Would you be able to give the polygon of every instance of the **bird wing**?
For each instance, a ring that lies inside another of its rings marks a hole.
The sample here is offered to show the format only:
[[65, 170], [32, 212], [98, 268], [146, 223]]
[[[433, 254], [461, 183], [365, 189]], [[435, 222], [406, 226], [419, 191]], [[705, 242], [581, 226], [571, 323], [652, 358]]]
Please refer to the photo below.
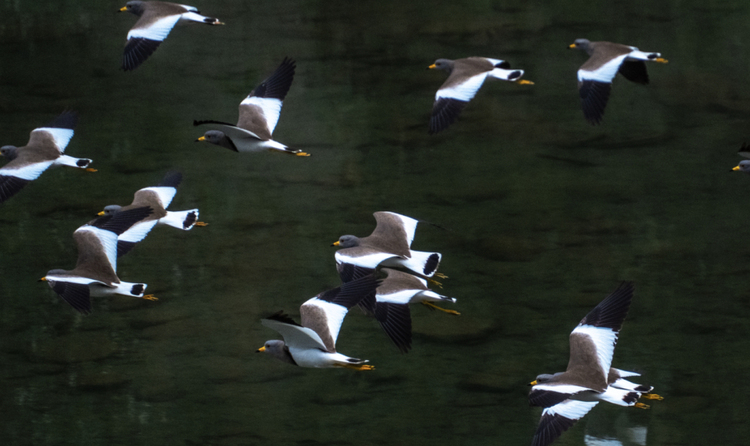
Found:
[[269, 318], [261, 319], [262, 324], [280, 333], [284, 339], [286, 345], [291, 348], [310, 349], [319, 349], [324, 351], [328, 350], [325, 345], [316, 332], [309, 328]]
[[264, 137], [267, 131], [267, 140], [271, 138], [279, 119], [283, 101], [292, 83], [296, 67], [293, 59], [285, 58], [277, 69], [248, 95], [241, 103], [239, 109], [239, 118], [237, 126], [252, 131]]
[[544, 409], [538, 426], [532, 441], [532, 446], [547, 446], [554, 442], [560, 435], [572, 426], [598, 404], [598, 401], [588, 401], [566, 400], [558, 404]]

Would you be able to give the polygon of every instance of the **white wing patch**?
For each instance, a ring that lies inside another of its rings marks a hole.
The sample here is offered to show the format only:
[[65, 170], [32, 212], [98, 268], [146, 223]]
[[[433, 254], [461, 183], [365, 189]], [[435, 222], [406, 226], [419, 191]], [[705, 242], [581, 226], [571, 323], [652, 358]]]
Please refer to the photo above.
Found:
[[156, 41], [164, 41], [172, 29], [179, 20], [181, 16], [179, 15], [171, 15], [155, 21], [144, 28], [137, 27], [133, 28], [128, 32], [127, 39], [136, 38], [143, 38]]
[[442, 88], [438, 90], [435, 97], [436, 101], [442, 98], [454, 99], [467, 102], [471, 100], [482, 85], [487, 76], [487, 72], [485, 72], [471, 77], [457, 85], [445, 88]]
[[0, 175], [13, 176], [25, 180], [33, 180], [39, 177], [48, 167], [54, 163], [54, 161], [45, 161], [26, 165], [18, 168], [9, 168], [6, 166], [0, 169]]
[[588, 401], [566, 400], [561, 403], [544, 409], [542, 416], [551, 415], [549, 416], [559, 415], [571, 420], [579, 420], [584, 416], [594, 407], [598, 404], [598, 401]]
[[412, 289], [408, 290], [402, 290], [394, 293], [388, 294], [376, 294], [376, 298], [377, 302], [399, 304], [409, 304], [414, 296], [422, 291], [417, 289]]
[[150, 191], [155, 193], [158, 197], [164, 209], [168, 207], [173, 199], [176, 193], [176, 188], [172, 187], [148, 187], [140, 190]]
[[[521, 78], [524, 74], [524, 70], [517, 69], [513, 69], [509, 70], [500, 68], [495, 68], [487, 74], [489, 75], [487, 76], [513, 82]], [[513, 79], [509, 79], [509, 76], [516, 72], [520, 72], [520, 75]]]
[[205, 23], [205, 19], [208, 18], [196, 13], [197, 9], [193, 8], [191, 12], [187, 12], [182, 14], [180, 17], [181, 20], [192, 21], [198, 22]]
[[325, 311], [327, 327], [333, 341], [335, 345], [342, 323], [348, 311], [346, 307], [340, 305], [325, 301], [315, 298], [311, 298], [302, 305], [301, 311], [304, 311], [304, 306], [315, 306]]
[[595, 344], [598, 361], [604, 376], [608, 376], [613, 356], [615, 346], [618, 334], [609, 328], [600, 327], [596, 327], [589, 325], [579, 325], [574, 329], [572, 333], [588, 336]]
[[335, 259], [337, 264], [346, 263], [367, 268], [375, 269], [379, 265], [386, 260], [393, 257], [399, 257], [389, 253], [372, 252], [374, 253], [361, 256], [348, 256], [346, 252], [348, 249], [343, 249], [335, 252]]
[[71, 276], [60, 275], [60, 276], [52, 274], [54, 275], [48, 275], [44, 277], [48, 281], [61, 282], [81, 284], [87, 285], [93, 283], [97, 283], [104, 284], [104, 282], [88, 278], [83, 277]]
[[44, 127], [33, 129], [32, 133], [39, 132], [45, 132], [49, 134], [54, 140], [57, 147], [62, 154], [69, 143], [74, 134], [74, 130], [62, 128]]
[[541, 390], [554, 392], [563, 394], [574, 395], [574, 394], [586, 391], [591, 391], [594, 390], [586, 387], [568, 384], [537, 384], [533, 386], [533, 390]]
[[126, 231], [119, 235], [118, 239], [121, 241], [135, 243], [142, 241], [158, 222], [158, 220], [149, 220], [151, 221], [141, 222], [137, 223], [132, 226]]
[[401, 222], [406, 233], [407, 245], [410, 247], [414, 238], [415, 232], [418, 224], [418, 220], [399, 214], [392, 212], [383, 212], [398, 217]]
[[113, 270], [116, 272], [117, 246], [118, 236], [113, 232], [87, 225], [83, 226], [78, 228], [75, 232], [90, 232], [94, 234], [100, 242], [103, 248]]
[[262, 98], [255, 96], [249, 96], [243, 100], [240, 105], [254, 105], [259, 107], [262, 109], [267, 125], [269, 131], [272, 135], [274, 131], [279, 119], [282, 106], [282, 101], [274, 98]]
[[590, 81], [596, 81], [600, 82], [611, 83], [616, 74], [620, 66], [628, 55], [626, 54], [617, 57], [611, 60], [595, 70], [595, 71], [578, 70], [578, 80], [582, 82], [587, 80]]

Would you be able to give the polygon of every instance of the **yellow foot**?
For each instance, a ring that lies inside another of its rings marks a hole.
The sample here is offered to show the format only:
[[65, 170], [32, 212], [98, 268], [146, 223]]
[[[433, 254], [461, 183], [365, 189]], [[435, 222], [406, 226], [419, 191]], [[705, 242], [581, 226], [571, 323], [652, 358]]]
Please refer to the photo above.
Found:
[[84, 169], [88, 172], [97, 172], [97, 169], [89, 168]]
[[437, 273], [437, 271], [434, 275], [438, 277], [439, 278], [443, 279], [447, 279], [448, 277], [448, 276], [441, 273]]
[[669, 61], [663, 58], [658, 58], [656, 59], [655, 60], [655, 61], [661, 63], [665, 63], [665, 65]]
[[433, 309], [439, 310], [445, 312], [449, 314], [458, 315], [460, 315], [460, 313], [456, 311], [442, 308], [435, 305], [430, 302], [426, 301], [425, 301], [420, 302], [424, 305], [429, 307]]
[[208, 226], [208, 223], [198, 221], [198, 222], [195, 223], [195, 226], [199, 226], [203, 227]]
[[638, 402], [635, 405], [635, 407], [643, 409], [649, 409], [650, 407], [651, 406]]
[[431, 278], [427, 278], [427, 281], [431, 284], [440, 288], [442, 288], [443, 287], [441, 282], [438, 281]]
[[647, 399], [656, 400], [661, 400], [665, 399], [661, 396], [657, 394], [647, 393], [648, 394], [644, 394], [640, 397]]
[[342, 364], [337, 364], [338, 366], [349, 369], [359, 371], [366, 371], [373, 370], [375, 366], [364, 364], [352, 364], [340, 363]]
[[295, 153], [295, 156], [303, 156], [307, 157], [311, 156], [311, 155], [305, 152], [299, 152]]
[[153, 295], [149, 294], [150, 295], [145, 295], [141, 298], [148, 300], [153, 301], [155, 301], [159, 299]]
[[527, 80], [519, 80], [517, 83], [517, 84], [522, 85], [534, 85], [534, 82]]

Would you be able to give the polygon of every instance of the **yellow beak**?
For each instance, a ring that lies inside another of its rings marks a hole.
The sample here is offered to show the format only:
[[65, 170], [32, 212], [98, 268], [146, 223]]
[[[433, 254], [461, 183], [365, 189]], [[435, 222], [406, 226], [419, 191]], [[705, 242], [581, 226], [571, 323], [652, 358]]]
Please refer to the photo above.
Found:
[[101, 216], [105, 215], [105, 211], [102, 211], [96, 214], [99, 216]]
[[337, 241], [331, 244], [333, 245], [330, 246], [338, 246], [341, 244], [339, 243], [341, 242]]
[[571, 49], [576, 47], [575, 43], [571, 44], [567, 47]]
[[436, 67], [436, 65], [434, 64], [430, 64], [432, 65], [428, 66], [428, 69], [435, 69]]
[[127, 6], [125, 6], [121, 8], [120, 7], [119, 12], [123, 12], [127, 11]]
[[532, 386], [537, 385], [537, 381], [535, 380], [533, 381], [528, 385]]
[[264, 345], [263, 347], [259, 348], [256, 352], [265, 352], [266, 349]]
[[47, 276], [43, 277], [40, 279], [38, 280], [41, 281], [47, 281], [46, 277]]
[[737, 167], [736, 165], [733, 169], [732, 167], [732, 171], [736, 171], [740, 170], [740, 166], [738, 165]]
[[200, 136], [202, 137], [200, 137], [195, 141], [205, 141], [205, 136]]

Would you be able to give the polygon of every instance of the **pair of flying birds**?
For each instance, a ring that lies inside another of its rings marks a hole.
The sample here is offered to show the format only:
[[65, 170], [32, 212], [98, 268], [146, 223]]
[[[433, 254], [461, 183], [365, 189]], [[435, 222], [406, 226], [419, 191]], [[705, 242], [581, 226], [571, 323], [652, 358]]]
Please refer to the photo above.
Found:
[[[340, 328], [349, 309], [356, 305], [378, 320], [385, 332], [403, 353], [411, 349], [411, 318], [409, 304], [418, 303], [453, 314], [458, 312], [437, 307], [433, 302], [455, 302], [454, 298], [443, 296], [429, 289], [426, 281], [437, 274], [439, 264], [442, 257], [440, 253], [415, 251], [411, 247], [418, 220], [392, 212], [375, 212], [376, 227], [371, 235], [361, 238], [351, 235], [345, 235], [332, 245], [338, 247], [335, 258], [342, 285], [322, 293], [305, 302], [300, 308], [301, 326], [281, 311], [262, 320], [262, 324], [279, 332], [285, 341], [269, 340], [257, 351], [267, 353], [285, 362], [304, 367], [341, 367], [359, 370], [372, 370], [367, 361], [342, 355], [335, 350], [335, 344]], [[391, 268], [399, 268], [407, 272]]]
[[196, 226], [205, 226], [206, 223], [198, 221], [199, 209], [194, 209], [183, 211], [167, 211], [182, 177], [179, 172], [169, 172], [159, 185], [140, 189], [136, 192], [132, 203], [126, 206], [108, 205], [99, 213], [100, 217], [78, 228], [73, 235], [78, 251], [78, 257], [74, 270], [52, 269], [41, 280], [46, 282], [61, 298], [82, 314], [91, 313], [91, 297], [111, 296], [116, 294], [156, 301], [155, 295], [145, 295], [146, 284], [121, 281], [117, 274], [117, 259], [127, 253], [138, 243], [158, 224], [171, 226], [183, 230], [189, 230]]

